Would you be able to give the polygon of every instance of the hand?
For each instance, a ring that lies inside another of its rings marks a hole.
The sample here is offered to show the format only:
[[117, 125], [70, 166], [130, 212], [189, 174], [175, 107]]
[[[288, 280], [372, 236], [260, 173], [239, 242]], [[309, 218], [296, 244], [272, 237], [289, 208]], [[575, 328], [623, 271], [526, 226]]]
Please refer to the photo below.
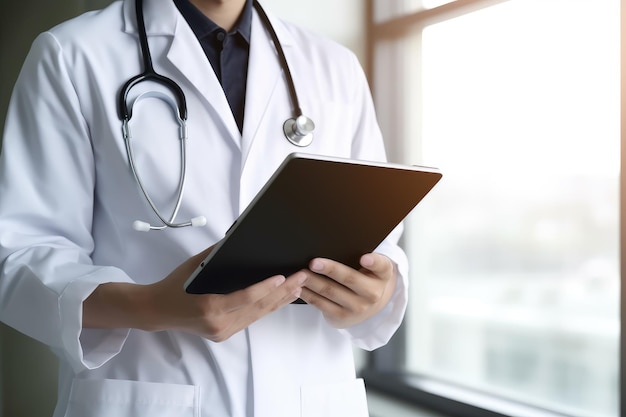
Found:
[[83, 304], [84, 327], [127, 328], [136, 328], [148, 331], [177, 330], [187, 331], [217, 342], [223, 341], [269, 313], [296, 300], [300, 295], [302, 286], [307, 278], [306, 274], [301, 271], [287, 278], [283, 276], [274, 276], [242, 290], [225, 295], [217, 294], [196, 295], [186, 293], [183, 288], [184, 283], [212, 248], [190, 258], [179, 266], [161, 281], [148, 285], [121, 283], [101, 284]]
[[340, 263], [327, 259], [316, 258], [310, 262], [310, 271], [305, 271], [308, 277], [302, 291], [300, 298], [320, 310], [331, 325], [337, 328], [346, 328], [360, 323], [373, 316], [384, 308], [390, 300], [396, 285], [397, 273], [394, 263], [384, 255], [372, 253], [361, 256], [360, 263], [362, 268], [358, 271]]

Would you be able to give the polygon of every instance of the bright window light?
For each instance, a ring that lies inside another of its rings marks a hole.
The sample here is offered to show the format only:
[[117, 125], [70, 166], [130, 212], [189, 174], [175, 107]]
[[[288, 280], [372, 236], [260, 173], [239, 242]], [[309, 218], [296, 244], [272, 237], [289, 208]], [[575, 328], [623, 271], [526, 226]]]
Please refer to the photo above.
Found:
[[[409, 137], [410, 160], [441, 168], [444, 178], [410, 218], [406, 234], [407, 251], [411, 260], [411, 304], [408, 319], [407, 370], [479, 389], [500, 396], [577, 416], [610, 417], [618, 416], [619, 342], [619, 140], [620, 136], [619, 33], [619, 0], [513, 0], [427, 27], [415, 36], [421, 40], [421, 57], [407, 63], [406, 74], [422, 74], [419, 88], [402, 98], [412, 109], [420, 109], [422, 130], [420, 143]], [[404, 123], [415, 130], [415, 120], [408, 116]]]

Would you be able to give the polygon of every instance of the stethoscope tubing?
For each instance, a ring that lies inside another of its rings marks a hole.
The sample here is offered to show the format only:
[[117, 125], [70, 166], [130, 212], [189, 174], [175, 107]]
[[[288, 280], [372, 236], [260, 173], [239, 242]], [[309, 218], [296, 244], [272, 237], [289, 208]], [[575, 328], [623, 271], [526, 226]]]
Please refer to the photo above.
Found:
[[[163, 226], [150, 226], [150, 230], [161, 230], [167, 227], [178, 228], [192, 225], [192, 221], [181, 223], [174, 223], [182, 202], [186, 182], [187, 150], [186, 144], [187, 138], [186, 122], [178, 117], [176, 103], [168, 96], [162, 93], [154, 91], [145, 93], [136, 98], [135, 102], [145, 97], [154, 97], [162, 100], [169, 104], [178, 120], [180, 126], [179, 131], [179, 138], [181, 157], [181, 164], [176, 194], [177, 198], [169, 220], [162, 215], [151, 198], [144, 185], [136, 165], [132, 143], [132, 134], [127, 121], [123, 122], [124, 139], [130, 167], [134, 177], [139, 186], [142, 193], [148, 202], [150, 206], [159, 219], [163, 224]], [[137, 225], [135, 228], [141, 227]]]
[[[154, 226], [146, 222], [136, 221], [133, 227], [137, 230], [143, 231], [154, 230], [162, 230], [168, 227], [175, 228], [190, 226], [204, 226], [207, 219], [203, 216], [196, 217], [187, 222], [175, 223], [182, 201], [186, 184], [187, 152], [186, 146], [187, 136], [187, 130], [186, 123], [188, 115], [185, 95], [181, 87], [173, 80], [157, 73], [154, 69], [150, 52], [143, 11], [143, 0], [135, 0], [135, 8], [138, 34], [143, 66], [143, 72], [129, 79], [122, 87], [118, 96], [118, 113], [121, 120], [124, 140], [130, 167], [133, 175], [142, 193], [153, 211], [161, 222], [161, 226]], [[141, 97], [155, 97], [165, 101], [171, 106], [180, 125], [180, 137], [181, 167], [176, 200], [175, 204], [169, 219], [162, 215], [151, 198], [141, 179], [136, 165], [131, 142], [132, 136], [129, 123], [132, 116], [132, 109]], [[308, 146], [312, 142], [315, 125], [312, 120], [302, 114], [300, 105], [292, 75], [284, 51], [276, 33], [267, 15], [257, 0], [253, 0], [253, 5], [273, 41], [280, 64], [284, 72], [292, 105], [292, 118], [286, 120], [283, 126], [283, 131], [287, 140], [294, 145], [300, 147]], [[128, 102], [128, 96], [131, 88], [144, 81], [154, 81], [164, 86], [174, 94], [176, 101], [162, 93], [154, 91], [140, 94], [133, 102], [129, 109]]]
[[143, 64], [143, 72], [133, 77], [126, 82], [122, 88], [118, 97], [118, 112], [121, 120], [130, 120], [131, 113], [128, 107], [128, 95], [131, 89], [136, 85], [144, 81], [153, 81], [164, 85], [174, 93], [177, 99], [178, 105], [178, 117], [186, 122], [188, 115], [185, 95], [182, 89], [176, 82], [169, 78], [157, 73], [154, 69], [148, 42], [143, 11], [143, 0], [136, 0], [135, 3], [136, 21], [137, 19], [139, 41]]
[[303, 115], [294, 83], [292, 74], [283, 49], [276, 32], [273, 28], [268, 16], [257, 0], [253, 0], [253, 5], [255, 8], [264, 25], [268, 30], [274, 44], [281, 66], [285, 73], [291, 101], [293, 106], [293, 112], [292, 117], [295, 119]]

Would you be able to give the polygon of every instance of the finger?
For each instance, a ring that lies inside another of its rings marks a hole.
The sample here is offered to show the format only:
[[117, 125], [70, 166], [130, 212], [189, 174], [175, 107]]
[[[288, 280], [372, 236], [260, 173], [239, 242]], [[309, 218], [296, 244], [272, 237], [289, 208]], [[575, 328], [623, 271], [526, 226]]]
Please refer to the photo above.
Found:
[[318, 309], [328, 318], [338, 317], [342, 317], [342, 316], [346, 310], [346, 308], [330, 299], [317, 293], [306, 286], [302, 288], [300, 298], [308, 304]]
[[253, 303], [247, 305], [238, 312], [238, 327], [244, 328], [266, 315], [285, 305], [292, 303], [300, 297], [303, 285], [307, 278], [306, 274], [302, 273], [292, 275], [288, 278], [280, 285], [264, 296], [260, 298]]
[[[355, 291], [343, 284], [350, 279], [337, 279], [309, 272], [309, 278], [305, 284], [305, 288], [322, 298], [326, 299], [339, 306], [348, 307], [357, 301], [358, 295]], [[352, 270], [354, 274], [357, 271]], [[335, 275], [337, 270], [334, 270]]]
[[282, 285], [286, 281], [286, 277], [282, 275], [278, 275], [266, 279], [241, 290], [236, 291], [225, 296], [226, 299], [223, 308], [228, 312], [234, 311], [254, 304], [254, 303], [270, 294]]
[[360, 263], [363, 268], [374, 273], [377, 277], [387, 277], [394, 268], [392, 261], [387, 257], [381, 254], [375, 253], [371, 253], [361, 256]]
[[307, 274], [303, 272], [298, 272], [287, 278], [283, 284], [267, 295], [256, 302], [255, 309], [259, 310], [260, 312], [265, 313], [272, 311], [281, 306], [295, 301], [300, 295], [302, 287], [308, 278]]
[[[364, 296], [368, 296], [370, 291], [365, 291], [370, 286], [367, 281], [371, 279], [370, 276], [363, 274], [356, 270], [338, 262], [332, 260], [321, 258], [315, 258], [310, 264], [310, 270], [318, 274], [326, 276], [356, 294]], [[323, 293], [337, 292], [341, 290], [329, 284], [323, 289]]]
[[252, 309], [256, 311], [259, 318], [297, 300], [302, 292], [302, 285], [306, 279], [306, 274], [297, 274], [299, 275], [287, 279], [284, 284], [283, 284], [274, 291], [256, 302]]
[[262, 287], [258, 284], [248, 288], [249, 292], [247, 300], [242, 305], [266, 312], [274, 309], [273, 306], [292, 302], [296, 300], [300, 293], [299, 291], [306, 281], [308, 277], [304, 272], [298, 272], [288, 277], [281, 276], [274, 281], [272, 286], [268, 285]]
[[225, 326], [214, 329], [209, 334], [209, 339], [218, 342], [228, 339], [232, 335], [242, 330], [271, 312], [276, 310], [281, 307], [294, 301], [300, 297], [301, 289], [301, 284], [306, 278], [306, 274], [301, 274], [287, 279], [283, 276], [278, 276], [272, 277], [250, 287], [221, 297], [234, 299], [236, 296], [238, 301], [248, 298], [254, 301], [237, 307], [229, 311], [224, 311], [224, 316], [228, 316], [231, 318], [225, 321]]

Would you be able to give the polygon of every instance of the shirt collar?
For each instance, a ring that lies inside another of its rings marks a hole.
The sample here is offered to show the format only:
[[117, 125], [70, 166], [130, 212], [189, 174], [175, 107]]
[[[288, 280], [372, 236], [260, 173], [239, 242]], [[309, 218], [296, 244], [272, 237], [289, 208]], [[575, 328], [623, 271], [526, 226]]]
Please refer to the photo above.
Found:
[[[195, 35], [200, 39], [212, 33], [217, 30], [224, 30], [205, 15], [188, 0], [173, 0], [178, 9], [190, 26]], [[229, 33], [239, 33], [249, 45], [250, 39], [252, 19], [252, 0], [247, 0], [239, 18], [235, 25]]]

